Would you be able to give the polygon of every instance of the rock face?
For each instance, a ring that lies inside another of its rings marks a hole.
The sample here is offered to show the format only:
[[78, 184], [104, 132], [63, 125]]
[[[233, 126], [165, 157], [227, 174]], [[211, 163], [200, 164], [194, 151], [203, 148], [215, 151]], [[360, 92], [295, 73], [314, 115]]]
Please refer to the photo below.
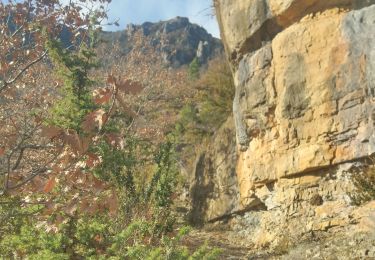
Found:
[[140, 25], [129, 24], [125, 30], [116, 32], [105, 32], [103, 35], [103, 39], [111, 43], [119, 42], [125, 55], [132, 47], [132, 36], [137, 32], [141, 32], [143, 36], [148, 37], [154, 46], [159, 46], [160, 55], [164, 58], [165, 64], [176, 68], [181, 66], [190, 64], [194, 58], [198, 58], [202, 65], [204, 64], [210, 59], [223, 52], [223, 48], [220, 40], [215, 38], [204, 29], [198, 25], [190, 23], [189, 19], [184, 17], [177, 17], [170, 20], [157, 22], [157, 23], [146, 22]]
[[[375, 153], [375, 134], [375, 0], [246, 0], [242, 1], [216, 0], [217, 14], [226, 51], [233, 68], [236, 87], [236, 95], [233, 106], [238, 146], [237, 174], [240, 197], [240, 210], [250, 211], [244, 221], [251, 232], [259, 235], [252, 235], [253, 241], [259, 244], [269, 244], [279, 236], [277, 232], [285, 232], [296, 239], [310, 232], [326, 231], [338, 227], [345, 229], [351, 224], [350, 216], [356, 209], [350, 205], [349, 192], [354, 188], [349, 175], [357, 162]], [[369, 216], [375, 218], [375, 210], [372, 206]], [[263, 207], [261, 212], [251, 209]]]
[[233, 118], [229, 118], [217, 132], [209, 146], [200, 153], [195, 163], [195, 168], [193, 172], [190, 190], [191, 202], [192, 207], [190, 215], [190, 220], [195, 224], [201, 224], [205, 222], [212, 222], [223, 218], [229, 216], [238, 210], [239, 198], [236, 171], [235, 167], [237, 159], [235, 133]]

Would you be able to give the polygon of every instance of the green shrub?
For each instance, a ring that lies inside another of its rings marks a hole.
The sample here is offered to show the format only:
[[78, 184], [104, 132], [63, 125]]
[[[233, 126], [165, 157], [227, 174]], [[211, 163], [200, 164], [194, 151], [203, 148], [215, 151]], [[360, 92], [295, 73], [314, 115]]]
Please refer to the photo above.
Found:
[[69, 51], [63, 48], [61, 42], [54, 40], [47, 41], [48, 52], [55, 67], [56, 74], [63, 80], [63, 86], [61, 90], [61, 99], [52, 107], [48, 123], [52, 125], [60, 127], [64, 129], [73, 129], [81, 133], [81, 125], [85, 117], [88, 113], [93, 111], [96, 107], [92, 100], [90, 89], [89, 88], [95, 83], [89, 76], [89, 71], [98, 67], [95, 53], [84, 45], [76, 52]]
[[211, 61], [206, 71], [203, 72], [199, 80], [193, 82], [196, 93], [193, 101], [182, 108], [179, 114], [179, 118], [172, 135], [176, 143], [187, 143], [194, 144], [201, 143], [203, 138], [212, 135], [227, 119], [232, 112], [232, 107], [235, 89], [232, 74], [228, 64], [223, 57]]
[[202, 76], [198, 86], [198, 102], [197, 106], [199, 110], [199, 117], [202, 123], [204, 123], [213, 132], [221, 126], [232, 112], [232, 107], [235, 90], [232, 73], [231, 72], [228, 63], [222, 59], [211, 61], [206, 72]]
[[[37, 218], [30, 216], [18, 227], [18, 231], [7, 234], [3, 236], [0, 242], [0, 257], [7, 259], [21, 258], [34, 259], [172, 259], [179, 259], [183, 260], [198, 259], [216, 259], [220, 252], [216, 249], [212, 249], [204, 245], [195, 251], [191, 252], [186, 247], [182, 245], [182, 240], [184, 236], [188, 235], [190, 229], [184, 226], [178, 230], [174, 227], [170, 230], [158, 230], [154, 220], [147, 220], [139, 217], [125, 225], [120, 222], [121, 218], [113, 218], [106, 214], [92, 216], [78, 215], [71, 216], [59, 226], [57, 231], [52, 230], [48, 230], [48, 223], [38, 223]], [[159, 220], [158, 225], [162, 224]]]
[[[0, 204], [0, 257], [7, 259], [213, 259], [218, 252], [205, 246], [193, 253], [181, 244], [181, 240], [188, 232], [187, 228], [177, 229], [172, 205], [178, 184], [178, 169], [175, 156], [174, 145], [169, 141], [156, 148], [135, 138], [128, 132], [122, 137], [123, 145], [113, 145], [103, 141], [106, 134], [121, 134], [124, 118], [115, 117], [103, 128], [99, 137], [90, 145], [89, 152], [100, 158], [100, 163], [95, 168], [88, 167], [82, 170], [82, 174], [92, 174], [110, 187], [101, 192], [115, 192], [120, 204], [117, 213], [102, 211], [93, 215], [78, 207], [72, 213], [63, 209], [72, 197], [59, 190], [61, 194], [48, 196], [48, 192], [34, 193], [35, 201], [43, 200], [46, 204], [29, 204], [16, 196], [0, 197], [5, 202]], [[89, 71], [97, 66], [94, 53], [87, 47], [74, 52], [63, 50], [59, 42], [50, 41], [47, 47], [58, 74], [64, 82], [60, 99], [52, 108], [47, 123], [66, 130], [73, 129], [83, 137], [86, 133], [80, 128], [86, 115], [96, 109], [89, 91], [90, 86], [94, 83], [89, 76]], [[199, 123], [199, 115], [187, 108], [181, 122], [186, 127], [191, 116]], [[41, 212], [47, 208], [48, 200], [56, 200], [51, 203], [57, 208], [50, 216]], [[80, 192], [84, 193], [88, 190], [67, 186], [67, 194], [73, 189], [79, 199]], [[92, 195], [92, 199], [98, 199], [99, 195]], [[58, 216], [62, 218], [61, 222], [55, 221]], [[197, 66], [192, 64], [193, 73]]]
[[[11, 259], [15, 258], [40, 259], [204, 259], [213, 259], [217, 254], [217, 250], [212, 250], [206, 246], [201, 248], [196, 252], [191, 252], [185, 247], [181, 245], [181, 239], [188, 233], [188, 229], [184, 228], [177, 230], [175, 223], [175, 216], [172, 208], [174, 195], [178, 186], [178, 170], [175, 157], [174, 146], [169, 142], [162, 144], [154, 153], [153, 159], [148, 162], [153, 167], [146, 168], [145, 158], [139, 157], [143, 152], [148, 153], [149, 148], [133, 138], [128, 138], [123, 147], [112, 147], [103, 142], [99, 142], [92, 150], [102, 158], [102, 162], [93, 172], [98, 178], [111, 184], [119, 199], [119, 208], [116, 216], [103, 212], [95, 216], [82, 212], [78, 212], [73, 215], [67, 215], [63, 212], [56, 212], [64, 216], [65, 221], [58, 226], [58, 231], [50, 227], [54, 216], [47, 218], [39, 213], [44, 209], [44, 204], [39, 205], [27, 204], [14, 197], [9, 198], [0, 204], [0, 258]], [[144, 179], [142, 175], [150, 175], [149, 179]]]
[[194, 58], [192, 62], [189, 65], [188, 73], [189, 77], [191, 80], [195, 80], [199, 78], [200, 74], [200, 64], [197, 58]]

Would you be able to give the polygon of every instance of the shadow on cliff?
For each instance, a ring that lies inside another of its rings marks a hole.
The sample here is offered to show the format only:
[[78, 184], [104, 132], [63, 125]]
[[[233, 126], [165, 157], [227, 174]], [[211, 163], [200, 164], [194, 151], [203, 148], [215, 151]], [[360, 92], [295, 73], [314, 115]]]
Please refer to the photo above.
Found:
[[191, 202], [192, 208], [190, 213], [188, 217], [188, 221], [195, 226], [203, 226], [204, 222], [204, 216], [207, 211], [208, 207], [207, 198], [213, 193], [214, 187], [214, 183], [206, 180], [205, 175], [205, 168], [207, 164], [206, 159], [206, 154], [202, 152], [199, 156], [196, 162], [194, 172], [194, 178], [195, 180], [192, 185], [190, 190], [191, 196]]

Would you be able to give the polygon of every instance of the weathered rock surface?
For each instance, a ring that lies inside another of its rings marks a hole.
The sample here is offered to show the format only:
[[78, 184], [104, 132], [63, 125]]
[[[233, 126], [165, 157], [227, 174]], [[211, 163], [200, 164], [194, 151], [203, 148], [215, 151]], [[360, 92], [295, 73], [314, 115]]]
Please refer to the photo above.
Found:
[[153, 46], [158, 46], [157, 50], [164, 59], [165, 64], [176, 68], [184, 65], [188, 65], [194, 58], [198, 58], [201, 64], [205, 64], [209, 60], [221, 53], [222, 53], [223, 48], [220, 40], [215, 38], [199, 25], [191, 23], [188, 18], [182, 17], [177, 17], [169, 20], [157, 22], [156, 23], [146, 22], [140, 25], [129, 24], [125, 30], [114, 32], [104, 32], [102, 38], [110, 43], [119, 43], [124, 55], [132, 48], [134, 40], [132, 36], [139, 32], [144, 36], [148, 38]]
[[205, 222], [211, 222], [230, 215], [239, 210], [239, 201], [238, 186], [235, 166], [237, 159], [235, 133], [233, 118], [229, 118], [217, 132], [209, 146], [202, 150], [197, 159], [191, 183], [190, 192], [192, 209], [190, 218], [193, 223], [197, 224], [201, 224]]
[[270, 41], [280, 32], [291, 25], [297, 22], [306, 15], [313, 14], [337, 7], [347, 9], [358, 9], [375, 3], [375, 0], [271, 0], [267, 1], [263, 0], [248, 0], [244, 1], [216, 0], [215, 3], [223, 41], [229, 55], [232, 61], [239, 61], [243, 55], [258, 49], [266, 42]]
[[358, 11], [346, 12], [335, 9], [328, 10], [318, 15], [306, 17], [301, 21], [278, 34], [272, 42], [253, 53], [245, 55], [239, 64], [236, 77], [240, 111], [237, 126], [246, 130], [247, 136], [245, 141], [239, 140], [241, 145], [248, 147], [241, 155], [238, 165], [239, 181], [250, 186], [240, 189], [244, 197], [248, 197], [247, 193], [257, 184], [272, 182], [281, 178], [287, 177], [367, 156], [375, 152], [374, 120], [375, 104], [373, 99], [375, 87], [374, 79], [375, 53], [372, 47], [375, 37], [373, 24], [375, 20], [375, 5]]
[[[362, 159], [375, 154], [375, 8], [375, 0], [248, 0], [244, 1], [216, 0], [216, 8], [226, 51], [233, 68], [236, 87], [236, 94], [233, 108], [236, 127], [238, 154], [236, 173], [240, 196], [239, 210], [247, 211], [246, 215], [233, 218], [231, 226], [244, 233], [256, 246], [275, 246], [285, 243], [283, 236], [294, 243], [307, 236], [325, 232], [345, 235], [370, 232], [371, 228], [363, 231], [361, 220], [374, 221], [375, 209], [373, 203], [358, 209], [352, 205], [348, 194], [354, 189], [351, 177], [353, 166], [363, 163]], [[356, 218], [356, 211], [367, 211], [367, 218]]]

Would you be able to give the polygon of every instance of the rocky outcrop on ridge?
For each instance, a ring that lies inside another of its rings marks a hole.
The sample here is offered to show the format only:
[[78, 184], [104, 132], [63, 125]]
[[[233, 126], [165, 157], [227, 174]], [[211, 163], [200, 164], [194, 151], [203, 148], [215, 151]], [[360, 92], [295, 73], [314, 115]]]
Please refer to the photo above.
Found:
[[224, 50], [220, 40], [215, 38], [202, 27], [196, 24], [192, 24], [187, 17], [177, 17], [169, 20], [157, 22], [156, 23], [146, 22], [141, 25], [129, 24], [125, 30], [114, 32], [103, 32], [103, 39], [110, 44], [116, 43], [120, 44], [124, 56], [133, 47], [133, 40], [132, 36], [139, 32], [145, 37], [149, 39], [152, 46], [157, 47], [157, 51], [163, 58], [165, 65], [176, 68], [181, 66], [190, 64], [194, 58], [197, 58], [201, 64], [206, 64], [208, 60], [214, 58]]

